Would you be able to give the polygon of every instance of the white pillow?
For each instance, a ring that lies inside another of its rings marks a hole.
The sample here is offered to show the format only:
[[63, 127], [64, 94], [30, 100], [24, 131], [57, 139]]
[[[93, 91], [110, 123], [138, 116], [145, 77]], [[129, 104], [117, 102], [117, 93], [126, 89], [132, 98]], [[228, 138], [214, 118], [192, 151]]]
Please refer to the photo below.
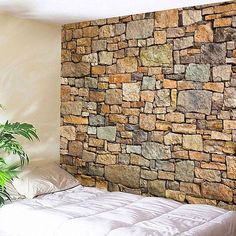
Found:
[[38, 166], [27, 166], [18, 176], [18, 178], [15, 178], [12, 183], [18, 192], [22, 195], [26, 196], [26, 198], [33, 198], [36, 196], [48, 193], [51, 193], [68, 189], [79, 185], [79, 183], [74, 177], [54, 163], [47, 164]]

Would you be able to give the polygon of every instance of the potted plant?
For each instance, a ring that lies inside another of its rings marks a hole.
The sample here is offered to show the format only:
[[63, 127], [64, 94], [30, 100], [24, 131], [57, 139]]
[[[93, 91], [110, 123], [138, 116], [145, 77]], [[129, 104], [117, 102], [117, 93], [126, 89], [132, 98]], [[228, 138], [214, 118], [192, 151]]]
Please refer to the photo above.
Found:
[[[17, 139], [20, 136], [25, 138], [30, 141], [33, 141], [33, 139], [39, 139], [36, 133], [36, 130], [33, 125], [26, 123], [18, 123], [20, 122], [11, 123], [7, 121], [3, 124], [0, 123], [0, 155], [2, 155], [4, 153], [8, 154], [13, 154], [19, 157], [20, 163], [10, 165], [6, 163], [5, 158], [1, 156], [0, 157], [0, 206], [4, 205], [6, 199], [11, 199], [5, 187], [7, 183], [11, 181], [16, 176], [19, 171], [19, 167], [21, 167], [29, 162], [29, 158], [27, 154], [24, 150], [23, 147]], [[1, 104], [0, 108], [2, 108]]]

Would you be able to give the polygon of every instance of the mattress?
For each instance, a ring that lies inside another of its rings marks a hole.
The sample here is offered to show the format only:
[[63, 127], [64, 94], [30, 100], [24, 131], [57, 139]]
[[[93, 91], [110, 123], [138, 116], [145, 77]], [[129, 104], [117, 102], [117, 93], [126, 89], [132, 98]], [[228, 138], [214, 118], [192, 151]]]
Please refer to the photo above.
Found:
[[169, 199], [154, 197], [146, 197], [120, 192], [109, 192], [93, 188], [78, 186], [69, 190], [43, 196], [30, 200], [22, 200], [5, 205], [0, 211], [0, 235], [5, 236], [106, 236], [172, 236], [176, 235], [191, 236], [236, 236], [236, 212], [227, 211], [213, 206], [184, 204]]

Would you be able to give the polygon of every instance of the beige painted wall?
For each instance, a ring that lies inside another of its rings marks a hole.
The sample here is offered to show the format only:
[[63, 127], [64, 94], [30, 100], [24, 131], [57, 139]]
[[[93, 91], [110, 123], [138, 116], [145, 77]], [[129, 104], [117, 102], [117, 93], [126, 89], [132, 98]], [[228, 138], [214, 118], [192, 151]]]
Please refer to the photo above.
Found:
[[5, 120], [27, 122], [34, 124], [38, 131], [40, 142], [28, 143], [24, 144], [32, 160], [48, 160], [59, 159], [59, 111], [60, 69], [60, 45], [61, 41], [60, 36], [60, 26], [41, 23], [34, 21], [19, 19], [6, 14], [0, 14], [0, 25], [1, 29], [0, 40], [0, 103], [6, 107], [5, 112], [0, 111], [0, 122]]

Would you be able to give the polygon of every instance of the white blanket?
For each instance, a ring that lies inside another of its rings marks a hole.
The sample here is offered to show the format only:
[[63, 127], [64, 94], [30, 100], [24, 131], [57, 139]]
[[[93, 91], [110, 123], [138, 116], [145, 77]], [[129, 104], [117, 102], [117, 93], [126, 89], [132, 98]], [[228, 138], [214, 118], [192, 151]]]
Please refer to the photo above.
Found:
[[108, 192], [92, 188], [88, 188], [79, 186], [69, 190], [53, 194], [43, 196], [30, 200], [22, 200], [6, 205], [0, 209], [0, 236], [106, 236], [171, 236], [175, 235], [192, 236], [236, 236], [236, 212], [232, 212], [206, 205], [188, 205], [179, 203], [175, 201], [162, 198], [150, 197], [145, 197], [119, 192]]

